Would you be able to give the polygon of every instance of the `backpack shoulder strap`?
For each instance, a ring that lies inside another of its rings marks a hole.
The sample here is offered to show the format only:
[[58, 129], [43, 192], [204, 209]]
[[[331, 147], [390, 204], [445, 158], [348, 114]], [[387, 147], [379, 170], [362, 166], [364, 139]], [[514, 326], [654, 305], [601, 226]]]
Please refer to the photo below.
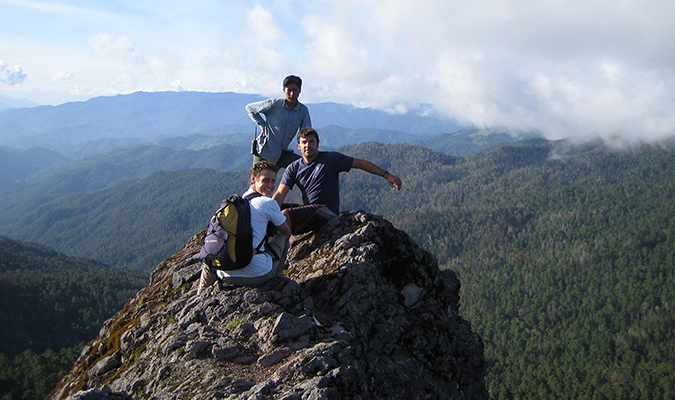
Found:
[[234, 194], [229, 197], [222, 200], [220, 206], [215, 212], [213, 216], [217, 218], [225, 209], [228, 205], [233, 204], [241, 197], [238, 194]]
[[[267, 241], [268, 237], [266, 233], [263, 238], [259, 244], [254, 248], [254, 254], [262, 253], [261, 249], [262, 249], [263, 245], [267, 244]], [[254, 191], [254, 192], [242, 197], [243, 198], [249, 201], [254, 198], [262, 196], [260, 193]]]
[[247, 200], [250, 200], [254, 198], [262, 196], [261, 194], [254, 191], [254, 192], [242, 197], [243, 198]]

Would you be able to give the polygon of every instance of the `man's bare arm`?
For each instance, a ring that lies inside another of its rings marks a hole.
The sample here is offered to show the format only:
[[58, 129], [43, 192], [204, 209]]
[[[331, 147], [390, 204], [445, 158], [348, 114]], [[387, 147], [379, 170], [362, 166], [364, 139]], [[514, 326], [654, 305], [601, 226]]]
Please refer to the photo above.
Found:
[[277, 226], [278, 232], [283, 235], [286, 236], [290, 236], [291, 234], [291, 227], [289, 226], [289, 222], [288, 217], [285, 222], [281, 225]]
[[273, 199], [276, 200], [280, 207], [281, 207], [284, 201], [287, 194], [290, 190], [290, 187], [284, 184], [279, 184], [279, 185], [276, 191], [273, 195]]
[[384, 177], [393, 189], [397, 189], [400, 190], [402, 186], [402, 182], [400, 178], [392, 174], [373, 163], [369, 161], [362, 159], [355, 158], [351, 167], [363, 170], [372, 174]]

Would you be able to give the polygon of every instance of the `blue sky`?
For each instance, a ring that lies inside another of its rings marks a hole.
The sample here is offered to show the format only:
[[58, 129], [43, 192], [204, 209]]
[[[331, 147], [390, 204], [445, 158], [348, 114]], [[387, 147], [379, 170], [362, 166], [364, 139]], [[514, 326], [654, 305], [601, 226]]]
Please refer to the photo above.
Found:
[[549, 138], [598, 136], [623, 141], [660, 138], [675, 133], [675, 12], [672, 1], [576, 0], [559, 1], [523, 0], [464, 0], [208, 1], [34, 1], [0, 0], [0, 96], [27, 99], [46, 105], [139, 91], [191, 90], [216, 92], [229, 91], [280, 97], [283, 76], [299, 74], [304, 80], [301, 102], [337, 102], [398, 112], [425, 110], [428, 103], [440, 114], [481, 126], [504, 126], [516, 129], [541, 129]]

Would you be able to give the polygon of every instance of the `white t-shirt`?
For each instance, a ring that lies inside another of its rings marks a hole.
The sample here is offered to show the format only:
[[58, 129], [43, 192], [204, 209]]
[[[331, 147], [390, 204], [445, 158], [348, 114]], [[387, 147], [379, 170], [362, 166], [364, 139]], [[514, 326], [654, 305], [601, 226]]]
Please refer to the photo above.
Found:
[[[259, 196], [250, 200], [251, 210], [251, 224], [253, 235], [253, 245], [256, 246], [263, 240], [267, 230], [267, 225], [270, 220], [276, 226], [280, 226], [286, 221], [286, 217], [281, 213], [278, 203], [274, 199], [263, 196]], [[223, 271], [217, 270], [216, 273], [220, 279], [231, 277], [257, 277], [262, 276], [270, 272], [272, 268], [272, 257], [268, 254], [263, 252], [254, 255], [250, 263], [244, 268], [231, 271]], [[253, 192], [251, 188], [242, 196], [245, 196]], [[264, 247], [260, 251], [264, 251]]]

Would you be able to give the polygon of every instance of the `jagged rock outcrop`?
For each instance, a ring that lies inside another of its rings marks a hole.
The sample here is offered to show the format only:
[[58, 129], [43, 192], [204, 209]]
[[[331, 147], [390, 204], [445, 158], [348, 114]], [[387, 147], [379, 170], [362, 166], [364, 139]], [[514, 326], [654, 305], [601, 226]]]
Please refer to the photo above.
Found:
[[110, 398], [157, 399], [236, 399], [240, 400], [291, 399], [488, 399], [483, 377], [484, 370], [483, 345], [478, 335], [471, 332], [469, 323], [459, 316], [459, 282], [452, 271], [440, 271], [433, 256], [422, 250], [405, 234], [380, 217], [360, 212], [344, 213], [316, 232], [293, 237], [286, 274], [256, 288], [215, 285], [200, 296], [195, 295], [199, 272], [198, 253], [202, 235], [195, 236], [180, 251], [160, 264], [152, 275], [151, 283], [104, 325], [98, 338], [86, 346], [70, 374], [65, 377], [47, 399], [85, 398], [89, 394]]

